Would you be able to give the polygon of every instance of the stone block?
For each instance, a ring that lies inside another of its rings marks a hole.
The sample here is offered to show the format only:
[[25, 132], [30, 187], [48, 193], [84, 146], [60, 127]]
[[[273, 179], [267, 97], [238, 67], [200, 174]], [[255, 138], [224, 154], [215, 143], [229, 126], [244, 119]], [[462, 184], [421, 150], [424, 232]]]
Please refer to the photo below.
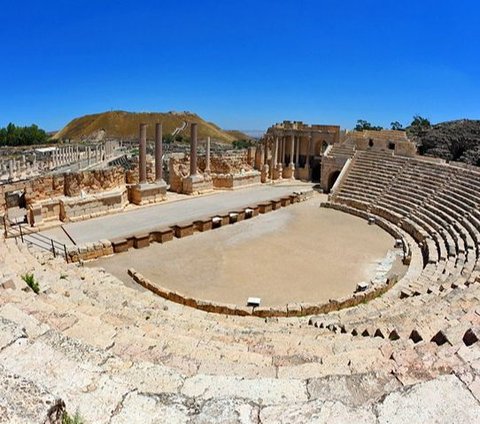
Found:
[[124, 238], [116, 238], [111, 240], [111, 242], [113, 249], [114, 253], [119, 253], [128, 251], [129, 247], [128, 240]]
[[208, 217], [204, 217], [194, 221], [195, 230], [198, 231], [202, 232], [207, 231], [212, 229], [212, 218]]
[[261, 203], [258, 205], [259, 209], [259, 212], [262, 214], [267, 213], [272, 211], [272, 203], [270, 202], [266, 202], [268, 203]]
[[164, 243], [173, 239], [174, 235], [174, 231], [172, 228], [166, 227], [167, 228], [163, 228], [157, 229], [151, 232], [150, 235], [151, 240], [154, 241], [161, 243]]
[[186, 222], [184, 223], [179, 223], [173, 226], [172, 227], [175, 237], [180, 238], [186, 237], [194, 234], [194, 224], [191, 222]]
[[277, 210], [281, 208], [282, 204], [281, 199], [275, 199], [271, 201], [272, 209], [273, 210]]
[[138, 249], [141, 248], [148, 247], [150, 243], [150, 235], [147, 233], [143, 234], [135, 235], [134, 238], [134, 248]]
[[159, 202], [165, 200], [166, 196], [167, 186], [165, 182], [157, 182], [153, 183], [139, 184], [132, 186], [130, 186], [128, 195], [130, 202], [131, 202], [137, 205], [142, 205]]

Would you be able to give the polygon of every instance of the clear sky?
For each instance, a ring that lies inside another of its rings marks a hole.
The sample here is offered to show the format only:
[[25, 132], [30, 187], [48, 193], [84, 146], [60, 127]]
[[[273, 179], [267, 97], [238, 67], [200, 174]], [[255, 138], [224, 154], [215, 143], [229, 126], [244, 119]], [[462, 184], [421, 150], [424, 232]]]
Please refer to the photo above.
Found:
[[109, 0], [20, 1], [0, 0], [0, 127], [12, 122], [23, 125], [35, 123], [48, 130], [59, 129], [74, 117], [109, 110], [149, 111], [190, 110], [228, 129], [256, 130], [285, 119], [353, 127], [357, 119], [365, 119], [374, 124], [388, 126], [393, 119], [408, 124], [414, 114], [426, 116], [434, 122], [462, 118], [480, 119], [480, 2], [476, 0], [395, 0], [303, 0], [289, 1], [236, 0], [181, 1]]

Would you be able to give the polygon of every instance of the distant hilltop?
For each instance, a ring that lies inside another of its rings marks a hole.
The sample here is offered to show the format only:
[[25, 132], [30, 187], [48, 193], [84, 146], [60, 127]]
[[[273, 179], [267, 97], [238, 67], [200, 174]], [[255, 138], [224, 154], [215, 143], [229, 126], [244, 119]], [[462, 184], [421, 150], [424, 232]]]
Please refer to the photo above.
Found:
[[61, 140], [88, 141], [100, 141], [104, 139], [135, 139], [138, 135], [139, 126], [142, 122], [147, 124], [147, 138], [153, 139], [155, 125], [158, 121], [162, 123], [164, 136], [169, 134], [182, 136], [188, 139], [189, 135], [188, 124], [193, 122], [198, 124], [198, 133], [199, 139], [204, 139], [210, 136], [214, 141], [228, 143], [243, 139], [250, 139], [251, 137], [239, 131], [225, 131], [215, 124], [204, 120], [196, 114], [188, 111], [180, 112], [171, 111], [166, 113], [156, 112], [141, 112], [110, 111], [101, 113], [88, 115], [73, 119], [62, 129], [56, 133], [54, 137]]

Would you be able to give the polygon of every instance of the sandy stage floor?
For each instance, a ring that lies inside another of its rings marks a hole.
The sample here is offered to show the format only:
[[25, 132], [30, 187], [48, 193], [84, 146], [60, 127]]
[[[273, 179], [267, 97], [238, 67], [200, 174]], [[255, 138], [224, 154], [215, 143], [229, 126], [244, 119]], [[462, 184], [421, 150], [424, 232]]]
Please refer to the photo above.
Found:
[[[126, 272], [127, 267], [133, 267], [148, 278], [166, 287], [199, 299], [244, 305], [249, 296], [261, 297], [263, 306], [283, 305], [290, 302], [318, 302], [351, 294], [359, 281], [369, 281], [375, 277], [377, 267], [393, 247], [393, 238], [375, 225], [370, 226], [362, 219], [329, 209], [319, 208], [320, 196], [318, 195], [309, 201], [219, 229], [162, 244], [153, 244], [147, 248], [129, 251], [93, 262], [89, 266], [101, 266], [127, 283], [132, 284]], [[398, 259], [394, 263], [391, 272], [402, 273], [405, 269]]]

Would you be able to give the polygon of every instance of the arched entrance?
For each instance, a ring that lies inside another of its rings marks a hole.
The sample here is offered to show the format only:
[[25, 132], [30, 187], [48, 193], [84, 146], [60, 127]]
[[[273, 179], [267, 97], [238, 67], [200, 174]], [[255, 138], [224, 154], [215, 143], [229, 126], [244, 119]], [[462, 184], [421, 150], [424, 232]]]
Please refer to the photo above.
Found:
[[317, 183], [319, 183], [321, 178], [321, 165], [320, 161], [316, 160], [312, 166], [312, 173], [311, 178], [312, 182]]
[[335, 171], [331, 173], [328, 178], [328, 192], [330, 192], [337, 179], [340, 174], [340, 171]]

